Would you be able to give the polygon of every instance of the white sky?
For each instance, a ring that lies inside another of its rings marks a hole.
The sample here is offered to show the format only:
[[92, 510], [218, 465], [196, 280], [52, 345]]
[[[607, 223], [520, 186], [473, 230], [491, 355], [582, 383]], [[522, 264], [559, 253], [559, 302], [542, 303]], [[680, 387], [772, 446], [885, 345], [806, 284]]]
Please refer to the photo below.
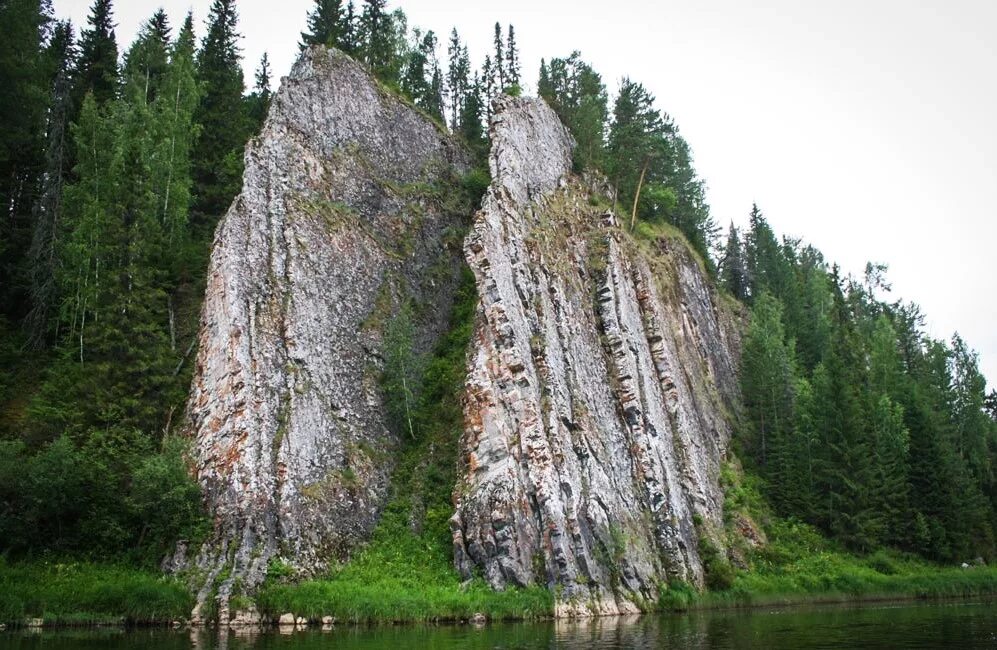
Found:
[[[887, 262], [895, 295], [922, 304], [932, 336], [949, 338], [956, 329], [981, 355], [981, 365], [992, 386], [997, 385], [997, 281], [994, 265], [997, 229], [997, 1], [943, 0], [915, 3], [901, 0], [767, 1], [717, 0], [650, 2], [619, 0], [609, 4], [563, 0], [507, 0], [489, 3], [466, 0], [392, 0], [390, 8], [403, 7], [412, 26], [435, 30], [443, 43], [453, 25], [470, 45], [476, 65], [490, 49], [494, 21], [515, 25], [528, 90], [533, 90], [540, 57], [566, 56], [576, 48], [600, 72], [612, 92], [623, 74], [645, 84], [674, 118], [695, 153], [697, 170], [708, 184], [708, 199], [719, 223], [744, 223], [752, 202], [756, 200], [778, 233], [806, 238], [847, 272], [860, 273], [866, 261]], [[277, 77], [290, 69], [312, 0], [238, 1], [248, 84], [262, 52], [268, 52]], [[139, 26], [157, 7], [164, 7], [176, 26], [191, 7], [201, 36], [210, 0], [117, 0], [118, 45], [124, 50]], [[83, 26], [91, 0], [54, 0], [56, 14]]]

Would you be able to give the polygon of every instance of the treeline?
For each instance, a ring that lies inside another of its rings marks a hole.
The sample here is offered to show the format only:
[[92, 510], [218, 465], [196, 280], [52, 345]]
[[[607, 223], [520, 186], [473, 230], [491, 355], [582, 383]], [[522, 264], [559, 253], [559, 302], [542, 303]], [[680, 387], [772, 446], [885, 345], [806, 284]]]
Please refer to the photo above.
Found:
[[187, 474], [181, 443], [169, 435], [186, 399], [209, 241], [216, 223], [240, 188], [244, 143], [260, 126], [270, 99], [267, 59], [262, 60], [255, 92], [245, 95], [234, 0], [214, 0], [207, 17], [205, 36], [198, 42], [190, 13], [175, 28], [161, 9], [151, 16], [122, 56], [119, 52], [111, 0], [95, 0], [78, 39], [70, 22], [54, 20], [49, 0], [11, 0], [0, 5], [4, 37], [0, 51], [0, 106], [5, 126], [0, 135], [0, 200], [2, 204], [2, 357], [5, 379], [0, 420], [0, 538], [3, 548], [17, 553], [50, 550], [157, 558], [175, 539], [196, 533], [202, 525], [199, 490]]
[[625, 77], [621, 82], [610, 113], [608, 95], [601, 77], [576, 51], [566, 58], [553, 58], [549, 64], [541, 60], [537, 92], [549, 103], [577, 140], [576, 165], [579, 169], [593, 168], [604, 172], [616, 190], [619, 207], [630, 217], [630, 229], [634, 227], [636, 219], [670, 223], [681, 231], [700, 255], [709, 269], [713, 270], [712, 251], [719, 230], [711, 215], [705, 196], [705, 186], [693, 168], [691, 150], [671, 118], [656, 108], [654, 96], [642, 85]]
[[885, 546], [913, 551], [938, 561], [994, 558], [997, 523], [997, 392], [988, 396], [975, 354], [957, 334], [950, 343], [930, 338], [924, 331], [924, 317], [916, 304], [884, 301], [880, 296], [889, 292], [884, 266], [868, 265], [863, 279], [842, 277], [837, 267], [828, 265], [819, 251], [792, 239], [779, 242], [761, 212], [754, 206], [744, 237], [732, 224], [719, 272], [725, 290], [751, 306], [751, 322], [743, 341], [742, 380], [746, 426], [739, 436], [743, 454], [765, 480], [769, 499], [780, 514], [809, 522], [855, 549], [866, 551]]

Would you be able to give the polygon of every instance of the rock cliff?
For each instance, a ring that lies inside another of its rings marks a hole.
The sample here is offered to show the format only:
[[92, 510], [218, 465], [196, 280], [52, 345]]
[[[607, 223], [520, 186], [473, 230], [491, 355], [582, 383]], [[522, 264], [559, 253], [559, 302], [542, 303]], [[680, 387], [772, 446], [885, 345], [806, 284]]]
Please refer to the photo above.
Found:
[[381, 87], [363, 68], [341, 53], [316, 47], [304, 53], [278, 92], [261, 134], [247, 148], [243, 190], [217, 228], [211, 256], [186, 431], [193, 441], [193, 462], [214, 524], [210, 539], [188, 559], [176, 558], [194, 576], [199, 590], [194, 620], [217, 608], [219, 620], [229, 620], [229, 599], [260, 584], [273, 557], [279, 557], [303, 574], [319, 571], [333, 558], [342, 559], [372, 531], [388, 488], [396, 439], [388, 430], [378, 383], [382, 326], [405, 299], [420, 305], [415, 344], [427, 349], [446, 325], [456, 276], [461, 267], [460, 239], [471, 207], [458, 208], [446, 191], [467, 168], [467, 155], [429, 120]]
[[491, 131], [491, 184], [464, 246], [480, 294], [475, 334], [469, 356], [460, 480], [454, 492], [456, 511], [451, 521], [457, 568], [468, 578], [479, 568], [493, 588], [544, 584], [557, 591], [559, 615], [630, 613], [657, 599], [659, 583], [676, 579], [702, 586], [705, 572], [698, 550], [702, 536], [715, 543], [722, 526], [723, 497], [718, 475], [730, 441], [728, 410], [736, 401], [737, 327], [733, 317], [723, 309], [698, 260], [677, 234], [660, 227], [656, 234], [635, 237], [621, 229], [609, 207], [608, 189], [571, 175], [572, 140], [551, 109], [539, 100], [502, 98], [495, 103]]

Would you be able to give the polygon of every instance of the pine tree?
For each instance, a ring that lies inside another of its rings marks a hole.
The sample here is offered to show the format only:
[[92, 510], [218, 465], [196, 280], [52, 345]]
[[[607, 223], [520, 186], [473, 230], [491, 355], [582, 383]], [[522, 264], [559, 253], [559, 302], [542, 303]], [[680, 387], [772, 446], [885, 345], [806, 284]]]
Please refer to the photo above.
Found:
[[462, 46], [457, 30], [452, 29], [447, 51], [448, 57], [447, 85], [450, 102], [450, 127], [452, 131], [458, 131], [460, 116], [470, 86], [470, 67], [465, 48]]
[[744, 253], [737, 228], [731, 223], [728, 233], [728, 237], [720, 267], [720, 280], [724, 288], [733, 296], [739, 300], [745, 300], [747, 296], [746, 270], [744, 260]]
[[748, 449], [759, 466], [764, 467], [768, 464], [771, 448], [783, 445], [793, 423], [793, 354], [791, 346], [787, 345], [781, 320], [782, 316], [781, 306], [777, 300], [764, 292], [754, 306], [750, 325], [744, 339], [742, 355], [742, 389], [746, 415], [752, 426]]
[[154, 101], [162, 78], [168, 66], [168, 53], [170, 42], [170, 29], [167, 16], [160, 8], [141, 29], [136, 41], [126, 53], [122, 76], [125, 84], [136, 84], [144, 89], [145, 102], [150, 103]]
[[242, 152], [249, 130], [249, 123], [243, 107], [244, 84], [238, 40], [240, 36], [237, 31], [238, 18], [234, 0], [213, 0], [208, 19], [208, 29], [197, 57], [198, 80], [204, 90], [194, 120], [201, 128], [192, 159], [195, 197], [193, 225], [206, 237], [239, 190], [242, 176]]
[[118, 59], [118, 49], [114, 30], [112, 0], [94, 0], [87, 20], [89, 27], [81, 33], [79, 58], [74, 78], [73, 95], [77, 106], [81, 105], [84, 96], [88, 93], [93, 93], [95, 101], [100, 105], [108, 102], [117, 96], [119, 82]]
[[62, 215], [63, 186], [69, 173], [69, 120], [71, 108], [70, 83], [74, 54], [73, 31], [69, 21], [57, 23], [47, 49], [51, 89], [47, 128], [46, 165], [39, 198], [33, 209], [34, 227], [29, 251], [31, 308], [26, 321], [32, 348], [37, 350], [47, 345], [57, 333], [52, 331], [57, 321], [54, 317], [58, 305], [57, 274], [59, 265], [58, 240]]
[[494, 28], [494, 58], [492, 59], [494, 79], [493, 77], [493, 83], [496, 93], [504, 92], [507, 84], [506, 63], [506, 59], [504, 52], [502, 28], [499, 22], [496, 22]]
[[566, 59], [554, 58], [549, 67], [542, 61], [538, 89], [539, 93], [555, 111], [574, 136], [577, 144], [575, 151], [576, 166], [581, 169], [601, 167], [605, 156], [604, 142], [606, 122], [608, 115], [608, 97], [600, 75], [581, 59], [580, 53], [575, 51]]
[[8, 0], [0, 6], [0, 87], [0, 198], [0, 326], [5, 316], [13, 320], [21, 319], [29, 303], [25, 290], [29, 284], [24, 275], [24, 256], [32, 236], [32, 208], [36, 200], [45, 164], [46, 109], [49, 105], [49, 92], [51, 81], [43, 45], [48, 34], [51, 17], [49, 3], [36, 0]]
[[383, 81], [390, 84], [397, 82], [397, 65], [395, 60], [394, 29], [391, 16], [386, 11], [387, 0], [364, 0], [364, 9], [360, 18], [363, 59], [369, 65], [376, 76]]
[[349, 27], [341, 0], [315, 0], [315, 6], [308, 15], [307, 22], [308, 32], [301, 32], [301, 40], [300, 49], [304, 50], [311, 45], [322, 45], [343, 49]]
[[519, 89], [521, 73], [518, 48], [515, 39], [514, 27], [510, 24], [508, 28], [508, 34], [506, 48], [505, 52], [506, 56], [505, 70], [507, 79], [508, 87]]
[[272, 99], [271, 82], [271, 70], [268, 55], [266, 51], [262, 56], [255, 74], [255, 84], [253, 93], [247, 99], [248, 108], [247, 110], [252, 127], [252, 133], [258, 133], [262, 127], [269, 110]]

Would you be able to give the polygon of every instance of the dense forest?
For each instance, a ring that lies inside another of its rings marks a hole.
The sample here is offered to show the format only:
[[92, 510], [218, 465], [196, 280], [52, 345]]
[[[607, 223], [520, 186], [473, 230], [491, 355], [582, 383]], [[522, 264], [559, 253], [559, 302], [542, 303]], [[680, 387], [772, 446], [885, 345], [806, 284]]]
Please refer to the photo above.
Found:
[[[208, 252], [214, 227], [240, 188], [245, 144], [262, 126], [272, 95], [269, 61], [264, 55], [249, 91], [242, 70], [237, 0], [214, 0], [198, 39], [195, 17], [154, 12], [125, 51], [118, 48], [111, 0], [95, 0], [81, 29], [54, 16], [49, 0], [5, 0], [0, 8], [0, 333], [0, 550], [14, 558], [55, 554], [155, 563], [180, 537], [195, 538], [206, 529], [198, 487], [189, 476], [177, 430], [188, 389]], [[974, 353], [958, 335], [948, 342], [930, 339], [916, 304], [889, 301], [885, 267], [870, 265], [861, 279], [846, 275], [803, 241], [777, 237], [755, 206], [745, 232], [732, 225], [723, 246], [685, 139], [645, 86], [625, 77], [612, 94], [599, 74], [575, 52], [542, 61], [535, 87], [576, 137], [576, 171], [597, 170], [616, 188], [617, 209], [631, 230], [641, 222], [669, 224], [682, 233], [726, 294], [750, 308], [741, 361], [744, 407], [736, 443], [747, 472], [759, 477], [764, 494], [780, 517], [810, 523], [841, 544], [862, 553], [889, 546], [945, 562], [995, 555], [997, 523], [997, 393], [988, 394]], [[518, 94], [525, 84], [514, 27], [495, 24], [493, 49], [477, 68], [456, 29], [443, 44], [434, 32], [410, 28], [401, 9], [389, 10], [385, 0], [316, 0], [299, 46], [335, 46], [365, 63], [384, 85], [463, 140], [484, 169], [490, 101], [499, 93]]]

